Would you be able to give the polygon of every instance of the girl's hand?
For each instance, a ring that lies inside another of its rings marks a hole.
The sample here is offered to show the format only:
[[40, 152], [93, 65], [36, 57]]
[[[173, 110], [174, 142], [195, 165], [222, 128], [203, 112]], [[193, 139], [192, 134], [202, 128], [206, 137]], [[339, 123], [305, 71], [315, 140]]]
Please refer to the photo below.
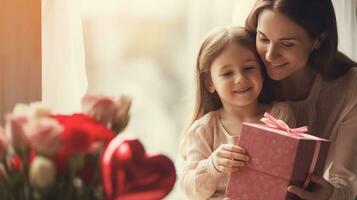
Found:
[[322, 177], [321, 176], [311, 175], [310, 177], [312, 182], [316, 183], [316, 185], [314, 189], [314, 191], [310, 192], [305, 190], [301, 188], [296, 186], [292, 186], [292, 185], [288, 187], [288, 191], [296, 195], [305, 200], [328, 200], [331, 196], [333, 192], [333, 185], [327, 181]]
[[244, 166], [245, 164], [249, 159], [247, 155], [245, 150], [241, 147], [236, 145], [228, 144], [222, 144], [211, 154], [214, 167], [219, 171], [228, 174], [232, 172], [237, 171], [239, 168]]

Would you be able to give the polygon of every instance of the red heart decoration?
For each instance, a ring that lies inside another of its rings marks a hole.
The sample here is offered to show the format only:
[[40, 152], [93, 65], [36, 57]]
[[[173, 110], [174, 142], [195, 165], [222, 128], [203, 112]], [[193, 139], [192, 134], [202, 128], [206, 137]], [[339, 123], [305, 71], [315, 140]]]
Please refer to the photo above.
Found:
[[125, 137], [121, 134], [112, 140], [106, 149], [103, 156], [102, 163], [103, 184], [107, 200], [156, 200], [161, 199], [167, 195], [172, 189], [176, 180], [176, 174], [174, 164], [170, 159], [163, 155], [147, 155], [143, 146], [140, 141], [134, 138], [130, 139]]

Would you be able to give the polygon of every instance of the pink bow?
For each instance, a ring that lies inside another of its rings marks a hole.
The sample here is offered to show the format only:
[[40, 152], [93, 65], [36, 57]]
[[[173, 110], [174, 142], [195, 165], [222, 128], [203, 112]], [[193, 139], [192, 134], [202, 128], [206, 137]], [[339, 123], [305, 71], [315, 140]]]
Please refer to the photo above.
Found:
[[307, 126], [303, 126], [298, 128], [290, 128], [284, 121], [280, 120], [277, 119], [268, 113], [265, 113], [263, 118], [261, 120], [263, 123], [270, 127], [281, 130], [285, 131], [290, 135], [291, 135], [299, 137], [303, 137], [303, 133], [304, 134], [308, 131], [308, 127]]

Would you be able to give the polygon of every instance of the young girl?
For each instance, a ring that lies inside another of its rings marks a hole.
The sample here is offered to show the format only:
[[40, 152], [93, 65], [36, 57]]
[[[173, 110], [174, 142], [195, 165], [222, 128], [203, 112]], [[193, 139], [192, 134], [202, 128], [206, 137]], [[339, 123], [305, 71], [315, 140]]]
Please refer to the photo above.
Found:
[[249, 161], [249, 157], [243, 148], [234, 144], [239, 136], [242, 122], [249, 122], [258, 123], [263, 116], [264, 112], [268, 112], [277, 118], [283, 120], [290, 126], [295, 126], [294, 116], [286, 103], [272, 103], [272, 99], [266, 86], [267, 78], [262, 64], [255, 49], [255, 36], [240, 27], [220, 28], [209, 34], [201, 46], [197, 60], [196, 73], [197, 85], [196, 106], [193, 119], [188, 130], [184, 133], [180, 148], [182, 164], [180, 172], [180, 186], [189, 199], [223, 199], [229, 174], [240, 169]]

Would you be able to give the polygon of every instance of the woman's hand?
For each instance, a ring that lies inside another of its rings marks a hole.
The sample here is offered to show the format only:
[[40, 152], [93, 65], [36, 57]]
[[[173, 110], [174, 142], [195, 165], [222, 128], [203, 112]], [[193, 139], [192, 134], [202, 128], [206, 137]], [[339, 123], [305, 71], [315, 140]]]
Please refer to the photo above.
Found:
[[228, 174], [232, 172], [237, 171], [239, 168], [244, 166], [247, 161], [249, 161], [249, 158], [245, 150], [241, 147], [236, 145], [228, 144], [222, 144], [211, 154], [214, 167], [219, 171]]
[[296, 186], [292, 186], [292, 185], [288, 187], [288, 191], [296, 195], [305, 200], [328, 200], [331, 196], [333, 193], [333, 185], [327, 181], [322, 177], [320, 176], [312, 175], [310, 176], [312, 183], [313, 181], [316, 185], [314, 189], [314, 191], [310, 192], [305, 190], [301, 188]]

